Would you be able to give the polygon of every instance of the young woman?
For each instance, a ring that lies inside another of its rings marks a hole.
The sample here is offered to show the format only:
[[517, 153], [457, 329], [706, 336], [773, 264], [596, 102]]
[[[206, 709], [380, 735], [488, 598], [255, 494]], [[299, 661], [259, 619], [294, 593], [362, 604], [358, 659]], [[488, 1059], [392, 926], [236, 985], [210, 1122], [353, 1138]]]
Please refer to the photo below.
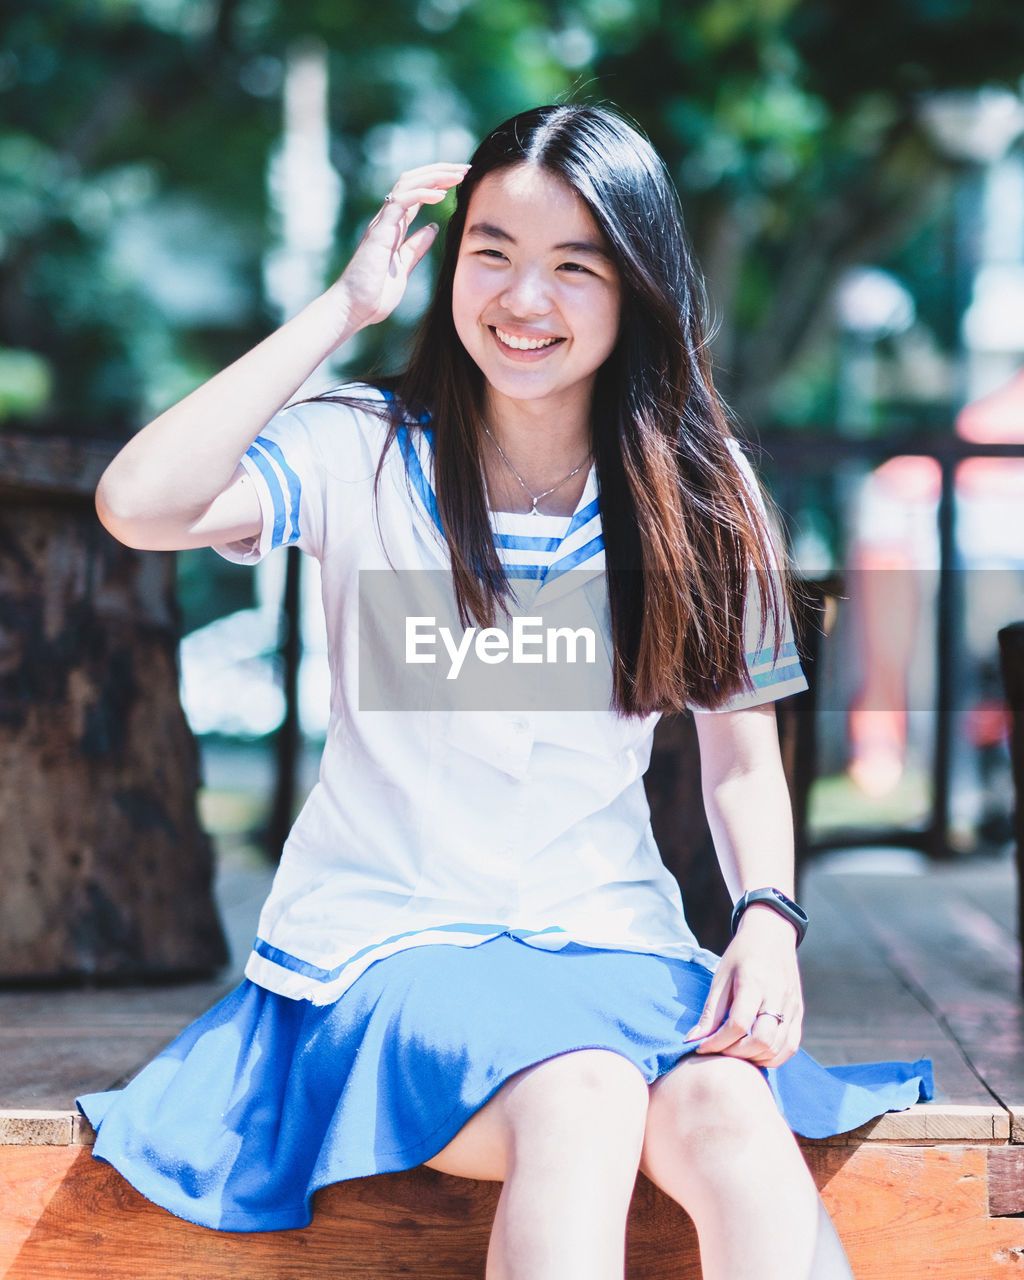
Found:
[[[849, 1270], [790, 1129], [816, 1137], [854, 1126], [927, 1091], [927, 1063], [836, 1078], [798, 1051], [803, 1006], [795, 951], [806, 923], [793, 895], [791, 821], [772, 700], [805, 686], [788, 635], [763, 508], [711, 384], [695, 278], [673, 188], [650, 145], [614, 113], [583, 105], [528, 111], [494, 130], [467, 165], [432, 163], [400, 176], [340, 279], [282, 329], [146, 427], [110, 465], [97, 494], [103, 524], [130, 546], [167, 549], [211, 545], [247, 563], [288, 542], [320, 558], [333, 674], [331, 720], [319, 781], [290, 835], [241, 988], [182, 1035], [124, 1091], [80, 1100], [98, 1130], [97, 1151], [151, 1198], [190, 1220], [235, 1231], [304, 1226], [313, 1190], [343, 1178], [427, 1164], [451, 1174], [504, 1181], [487, 1261], [490, 1280], [622, 1280], [626, 1213], [638, 1168], [687, 1209], [697, 1225], [706, 1280], [847, 1277]], [[699, 947], [651, 838], [642, 782], [658, 713], [690, 707], [697, 722], [706, 805], [724, 875], [737, 902], [733, 940], [720, 960]], [[324, 357], [393, 310], [438, 228], [409, 229], [418, 212], [459, 187], [434, 297], [403, 375], [284, 408]], [[569, 625], [593, 671], [574, 710], [554, 709], [570, 664], [542, 683], [544, 654], [514, 630], [525, 613]], [[468, 701], [448, 697], [471, 647], [478, 671], [498, 675]], [[509, 684], [516, 655], [529, 679]]]

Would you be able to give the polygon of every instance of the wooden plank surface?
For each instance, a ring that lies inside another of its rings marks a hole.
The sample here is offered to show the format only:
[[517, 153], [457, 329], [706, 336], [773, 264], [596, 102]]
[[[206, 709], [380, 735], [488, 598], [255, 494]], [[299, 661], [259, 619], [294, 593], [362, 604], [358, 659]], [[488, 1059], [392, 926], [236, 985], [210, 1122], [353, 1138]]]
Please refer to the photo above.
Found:
[[[413, 1273], [422, 1280], [480, 1280], [500, 1185], [450, 1177], [427, 1169], [355, 1180], [326, 1189], [317, 1196], [314, 1224], [301, 1230], [266, 1233], [223, 1233], [192, 1226], [151, 1205], [101, 1162], [92, 1160], [84, 1149], [8, 1148], [0, 1152], [0, 1275], [9, 1280], [98, 1280], [126, 1276], [139, 1280], [288, 1280], [343, 1276], [348, 1280], [384, 1280]], [[627, 1280], [701, 1280], [695, 1235], [686, 1214], [643, 1178], [639, 1181], [628, 1227]]]
[[41, 1146], [69, 1146], [74, 1141], [75, 1129], [73, 1116], [67, 1111], [0, 1110], [0, 1145]]
[[[979, 1101], [978, 1088], [1009, 1109], [1024, 1102], [1024, 1004], [1017, 992], [1018, 942], [1005, 924], [1005, 881], [996, 876], [999, 869], [984, 864], [932, 869], [927, 875], [905, 879], [857, 875], [832, 877], [828, 887], [831, 921], [843, 920], [842, 929], [853, 928], [892, 974], [881, 1000], [892, 1000], [900, 987], [932, 1023], [937, 1034], [961, 1056], [963, 1067], [953, 1066], [945, 1049], [942, 1065], [955, 1074], [945, 1082], [937, 1069], [939, 1089], [948, 1090], [953, 1080], [957, 1101]], [[886, 1026], [886, 1012], [875, 1015], [876, 991], [883, 992], [882, 982], [861, 992], [866, 1019]], [[916, 1040], [921, 1017], [914, 1012], [911, 1023]], [[971, 1074], [977, 1082], [969, 1096]]]
[[237, 984], [255, 931], [259, 909], [270, 883], [272, 869], [249, 861], [220, 857], [214, 888], [232, 954], [232, 964], [215, 980], [158, 986], [49, 989], [0, 989], [0, 1109], [70, 1110], [77, 1094], [106, 1090], [125, 1080], [168, 1044], [179, 1032]]
[[[112, 1276], [131, 1276], [133, 1280], [314, 1280], [318, 1277], [377, 1280], [414, 1273], [423, 1280], [480, 1280], [499, 1188], [422, 1169], [349, 1182], [319, 1193], [313, 1226], [302, 1230], [255, 1234], [214, 1232], [179, 1221], [145, 1201], [111, 1170], [81, 1148], [9, 1147], [0, 1150], [0, 1275], [10, 1280], [107, 1280]], [[859, 1280], [991, 1280], [1020, 1275], [1024, 1260], [1024, 1218], [989, 1215], [989, 1164], [996, 1151], [1017, 1153], [1011, 1148], [869, 1144], [854, 1148], [809, 1143], [808, 1159]], [[693, 1228], [683, 1212], [641, 1177], [629, 1221], [628, 1280], [700, 1280]], [[1005, 1206], [1016, 1171], [997, 1171], [996, 1207]]]
[[988, 1179], [988, 1209], [990, 1216], [1024, 1215], [1024, 1147], [1008, 1146], [993, 1150], [988, 1153], [987, 1169]]
[[813, 869], [804, 892], [815, 920], [825, 923], [816, 940], [808, 933], [804, 971], [808, 1001], [807, 1048], [822, 1060], [849, 1061], [922, 1054], [933, 1058], [938, 1100], [982, 1103], [996, 1100], [1009, 1109], [1024, 1095], [1024, 1008], [1015, 988], [1019, 945], [1013, 931], [1013, 863], [980, 861], [935, 868], [920, 876], [828, 875]]
[[857, 1149], [820, 1145], [807, 1152], [814, 1175], [848, 1253], [856, 1280], [994, 1280], [1020, 1276], [1024, 1267], [1024, 1218], [989, 1217], [987, 1195], [987, 1150], [983, 1147], [911, 1147], [866, 1143]]
[[1010, 1114], [996, 1103], [984, 1105], [923, 1104], [915, 1106], [905, 1111], [886, 1113], [850, 1132], [820, 1141], [830, 1145], [859, 1145], [864, 1142], [937, 1145], [970, 1143], [975, 1144], [1005, 1145], [1011, 1140]]
[[[886, 1113], [853, 1130], [824, 1139], [802, 1140], [811, 1145], [857, 1146], [865, 1142], [913, 1144], [961, 1144], [1006, 1145], [1012, 1141], [1012, 1116], [998, 1104], [978, 1105], [939, 1104], [918, 1104], [905, 1111]], [[76, 1111], [0, 1110], [0, 1145], [44, 1146], [79, 1145], [91, 1146], [95, 1136], [87, 1120]]]
[[[864, 877], [825, 874], [811, 868], [799, 891], [813, 922], [799, 953], [807, 1008], [804, 1030], [804, 1048], [820, 1061], [828, 1065], [927, 1057], [933, 1061], [937, 1102], [985, 1105], [993, 1103], [993, 1095], [969, 1064], [954, 1036], [916, 991], [894, 968], [864, 918], [864, 907], [848, 902], [853, 881], [863, 884]], [[920, 877], [892, 877], [880, 882], [874, 877], [865, 892], [878, 915], [887, 915], [899, 897], [914, 893]]]

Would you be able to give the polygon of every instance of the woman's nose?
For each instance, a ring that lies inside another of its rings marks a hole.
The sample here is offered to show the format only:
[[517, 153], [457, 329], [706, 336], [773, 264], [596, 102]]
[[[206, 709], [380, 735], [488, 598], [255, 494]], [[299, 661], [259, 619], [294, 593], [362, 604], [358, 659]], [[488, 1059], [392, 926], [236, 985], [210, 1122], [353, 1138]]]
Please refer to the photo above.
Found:
[[547, 314], [551, 306], [550, 297], [545, 283], [537, 271], [517, 271], [512, 279], [508, 281], [500, 299], [501, 304], [510, 314], [520, 318], [534, 317]]

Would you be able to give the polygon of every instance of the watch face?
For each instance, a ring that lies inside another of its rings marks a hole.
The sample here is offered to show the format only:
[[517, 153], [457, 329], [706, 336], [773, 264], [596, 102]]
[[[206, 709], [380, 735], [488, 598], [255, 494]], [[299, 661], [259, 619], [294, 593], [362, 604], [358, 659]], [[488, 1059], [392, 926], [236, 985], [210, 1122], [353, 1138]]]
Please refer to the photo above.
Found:
[[773, 888], [771, 891], [775, 898], [800, 917], [806, 920], [806, 915], [800, 907], [795, 902], [780, 891]]
[[798, 909], [796, 903], [781, 891], [773, 888], [771, 892], [780, 902], [791, 908]]
[[759, 902], [772, 907], [791, 922], [797, 930], [797, 945], [802, 940], [809, 923], [806, 913], [789, 897], [773, 886], [747, 891], [736, 903], [731, 921], [732, 931], [735, 934], [739, 921], [746, 908]]

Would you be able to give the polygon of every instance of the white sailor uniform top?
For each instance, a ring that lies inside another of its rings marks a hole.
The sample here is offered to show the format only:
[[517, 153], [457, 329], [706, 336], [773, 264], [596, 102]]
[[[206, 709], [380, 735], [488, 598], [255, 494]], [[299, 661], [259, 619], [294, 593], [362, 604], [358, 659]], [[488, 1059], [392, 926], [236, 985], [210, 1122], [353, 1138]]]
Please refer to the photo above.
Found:
[[[611, 708], [611, 640], [597, 484], [593, 470], [572, 518], [492, 515], [499, 556], [526, 612], [595, 632], [600, 643], [545, 686], [537, 659], [527, 657], [515, 685], [511, 661], [496, 667], [502, 637], [476, 647], [475, 675], [501, 674], [459, 699], [448, 652], [419, 612], [414, 635], [415, 672], [409, 665], [408, 601], [385, 588], [398, 581], [411, 590], [417, 610], [450, 592], [449, 560], [432, 487], [432, 431], [421, 423], [403, 427], [385, 460], [375, 495], [375, 474], [386, 434], [379, 390], [355, 385], [344, 392], [367, 400], [367, 410], [321, 400], [286, 408], [267, 425], [242, 461], [258, 492], [264, 524], [258, 541], [218, 548], [229, 559], [252, 564], [277, 546], [294, 544], [320, 560], [331, 673], [330, 719], [319, 777], [287, 840], [245, 974], [268, 990], [321, 1005], [334, 1002], [371, 963], [405, 948], [440, 943], [473, 946], [505, 932], [537, 948], [556, 949], [574, 943], [717, 963], [698, 943], [686, 923], [680, 892], [653, 842], [643, 782], [657, 716], [621, 716]], [[747, 659], [754, 686], [717, 709], [734, 711], [806, 688], [789, 631], [776, 658], [770, 635]], [[747, 631], [755, 649], [760, 626], [748, 608]], [[523, 652], [537, 655], [543, 642], [531, 633]], [[583, 681], [567, 679], [586, 666]]]

